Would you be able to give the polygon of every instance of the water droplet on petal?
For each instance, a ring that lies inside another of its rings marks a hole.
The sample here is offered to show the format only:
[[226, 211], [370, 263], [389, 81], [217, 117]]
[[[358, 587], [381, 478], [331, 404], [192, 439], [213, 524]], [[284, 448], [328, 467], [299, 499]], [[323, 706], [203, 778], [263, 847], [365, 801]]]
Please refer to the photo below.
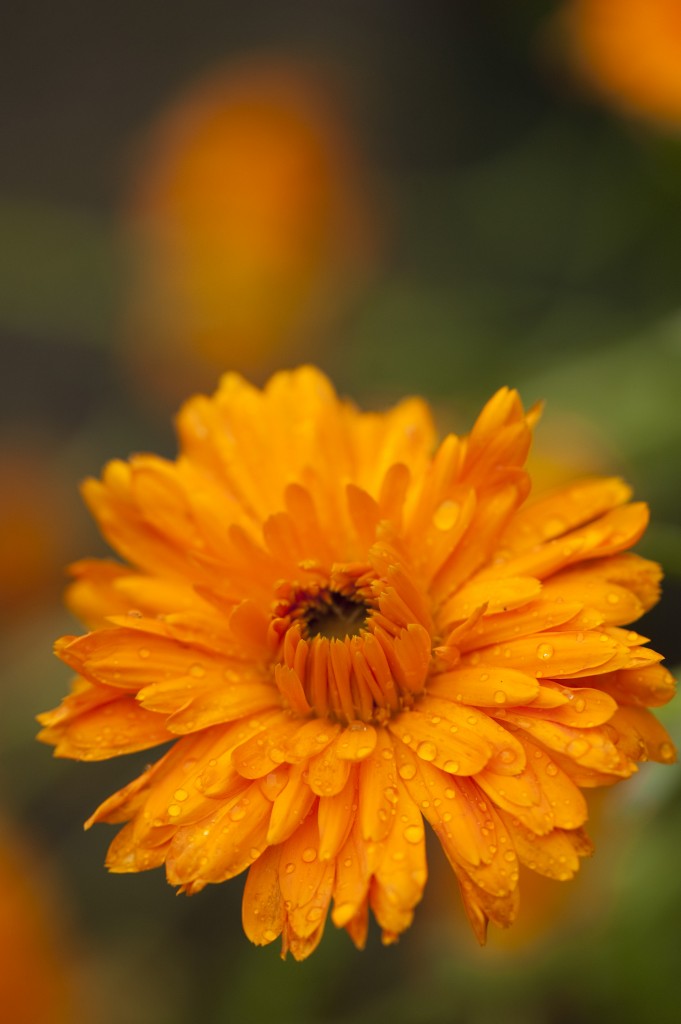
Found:
[[189, 669], [189, 673], [192, 677], [197, 678], [202, 678], [205, 674], [205, 669], [201, 665], [197, 664], [193, 664]]
[[406, 780], [410, 780], [414, 778], [416, 774], [416, 766], [409, 764], [402, 764], [398, 769], [398, 773], [402, 779]]
[[420, 843], [424, 837], [424, 830], [421, 825], [413, 824], [406, 827], [403, 834], [406, 841], [412, 844]]
[[674, 761], [676, 757], [676, 752], [674, 746], [670, 743], [665, 741], [659, 745], [659, 756], [663, 761], [668, 763]]
[[180, 803], [184, 801], [188, 798], [188, 793], [183, 789], [179, 789], [175, 791], [174, 796], [175, 801], [180, 802]]
[[431, 741], [423, 741], [418, 745], [417, 752], [422, 759], [426, 761], [434, 761], [437, 756], [437, 748]]
[[317, 856], [317, 853], [315, 849], [311, 847], [307, 847], [303, 852], [301, 856], [303, 861], [307, 863], [313, 863]]
[[545, 771], [548, 776], [555, 777], [558, 773], [558, 768], [554, 763], [549, 761], [546, 765]]
[[167, 812], [170, 817], [176, 817], [180, 815], [181, 809], [179, 805], [175, 804], [172, 804], [167, 808]]
[[147, 648], [142, 647], [144, 648], [140, 648], [138, 653], [140, 658], [145, 659], [150, 657], [150, 650]]
[[460, 509], [458, 503], [449, 499], [442, 502], [436, 510], [433, 516], [433, 523], [438, 530], [445, 531], [450, 530], [455, 524], [458, 518]]
[[536, 653], [537, 657], [543, 660], [546, 660], [552, 657], [554, 653], [554, 648], [550, 644], [546, 643], [542, 643], [537, 646]]
[[449, 760], [444, 763], [444, 770], [451, 774], [455, 774], [459, 772], [460, 766], [458, 762], [451, 760]]
[[586, 701], [581, 696], [574, 701], [574, 708], [575, 712], [580, 713], [584, 711], [586, 707]]
[[506, 702], [506, 693], [501, 690], [497, 690], [494, 695], [494, 700], [496, 704], [501, 705]]
[[566, 751], [567, 754], [572, 757], [578, 758], [587, 753], [590, 748], [590, 744], [586, 740], [577, 738], [571, 741], [567, 744]]

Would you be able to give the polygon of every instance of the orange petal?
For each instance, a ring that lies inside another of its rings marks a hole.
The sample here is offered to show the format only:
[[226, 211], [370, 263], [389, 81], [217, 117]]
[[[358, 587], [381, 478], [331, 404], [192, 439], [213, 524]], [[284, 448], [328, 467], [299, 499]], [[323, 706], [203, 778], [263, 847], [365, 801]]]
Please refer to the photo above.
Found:
[[620, 707], [612, 717], [606, 727], [614, 738], [618, 747], [634, 760], [639, 761], [649, 759], [663, 763], [673, 763], [676, 759], [676, 751], [671, 738], [662, 724], [654, 715], [645, 708], [630, 706]]
[[512, 665], [517, 669], [531, 675], [549, 677], [553, 679], [566, 677], [574, 678], [600, 670], [605, 671], [619, 667], [615, 660], [628, 662], [630, 657], [623, 644], [603, 631], [552, 631], [508, 641], [500, 647], [485, 647], [478, 652], [480, 661], [493, 665]]
[[578, 729], [539, 718], [534, 718], [510, 711], [505, 714], [504, 720], [528, 733], [536, 742], [574, 762], [579, 766], [617, 777], [628, 777], [634, 769], [629, 760], [620, 753], [609, 737], [612, 719], [608, 725], [591, 729]]
[[281, 933], [286, 916], [279, 883], [279, 866], [282, 847], [269, 847], [250, 867], [247, 877], [243, 895], [242, 908], [242, 920], [245, 933], [252, 943], [258, 945], [265, 945], [275, 940]]
[[303, 939], [312, 937], [324, 923], [331, 897], [335, 868], [334, 861], [322, 861], [319, 857], [319, 835], [316, 816], [313, 812], [299, 829], [283, 844], [280, 865], [280, 885], [290, 928], [294, 935]]
[[589, 680], [590, 684], [599, 687], [609, 694], [620, 704], [630, 704], [655, 707], [664, 705], [674, 696], [676, 689], [675, 679], [665, 667], [658, 663], [640, 668], [632, 669], [624, 669]]
[[527, 551], [547, 541], [563, 536], [578, 527], [590, 522], [610, 510], [628, 501], [632, 490], [619, 478], [605, 478], [579, 481], [528, 502], [516, 515], [501, 539], [502, 549], [516, 553]]
[[357, 770], [351, 772], [343, 791], [331, 796], [323, 796], [319, 798], [318, 811], [318, 825], [320, 837], [319, 856], [321, 860], [330, 860], [336, 857], [341, 847], [345, 844], [356, 817], [357, 799]]
[[290, 770], [288, 782], [274, 800], [267, 835], [267, 842], [273, 845], [281, 843], [291, 835], [306, 819], [315, 800], [315, 796], [308, 783], [305, 770], [299, 765], [293, 765]]
[[534, 676], [523, 673], [513, 668], [482, 664], [478, 664], [474, 667], [463, 662], [460, 666], [449, 672], [444, 672], [432, 677], [428, 684], [428, 694], [479, 707], [493, 707], [523, 705], [532, 702], [539, 693], [539, 684]]
[[166, 859], [166, 869], [169, 882], [176, 885], [192, 885], [209, 882], [216, 883], [235, 876], [258, 859], [267, 846], [266, 835], [272, 804], [262, 793], [257, 784], [251, 784], [243, 795], [223, 806], [210, 817], [197, 823], [179, 828], [171, 842]]
[[396, 823], [383, 843], [381, 860], [378, 865], [370, 892], [370, 902], [377, 921], [384, 934], [384, 941], [393, 939], [410, 925], [415, 905], [420, 901], [427, 877], [424, 823], [419, 809], [402, 784], [398, 782], [398, 797], [396, 805]]
[[578, 869], [580, 857], [591, 855], [593, 847], [583, 830], [569, 831], [555, 829], [545, 835], [538, 835], [508, 818], [507, 823], [521, 862], [533, 871], [551, 878], [562, 881], [572, 878]]
[[377, 745], [373, 753], [361, 763], [359, 771], [358, 820], [362, 840], [379, 842], [385, 838], [392, 826], [395, 815], [395, 804], [397, 799], [395, 758], [392, 739], [386, 729], [379, 729], [377, 733]]
[[467, 583], [454, 595], [445, 602], [438, 613], [438, 622], [445, 628], [457, 622], [466, 620], [476, 608], [484, 604], [488, 615], [494, 615], [521, 607], [536, 598], [540, 594], [541, 586], [539, 581], [531, 577], [521, 577], [477, 582], [473, 579]]

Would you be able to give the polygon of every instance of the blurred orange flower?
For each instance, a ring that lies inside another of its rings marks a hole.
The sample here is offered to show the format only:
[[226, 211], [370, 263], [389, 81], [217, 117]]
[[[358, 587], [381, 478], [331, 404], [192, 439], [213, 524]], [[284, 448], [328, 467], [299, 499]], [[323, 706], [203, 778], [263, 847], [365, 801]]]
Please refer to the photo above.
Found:
[[128, 219], [133, 250], [133, 291], [127, 328], [134, 361], [143, 368], [144, 388], [184, 389], [207, 367], [230, 365], [258, 373], [295, 349], [326, 325], [371, 267], [375, 249], [374, 218], [356, 148], [323, 77], [290, 62], [260, 57], [212, 74], [189, 90], [152, 131]]
[[634, 114], [672, 125], [681, 125], [681, 3], [677, 0], [570, 0], [562, 15], [562, 22], [571, 59], [584, 80], [613, 103]]
[[67, 962], [60, 940], [61, 929], [54, 922], [54, 909], [46, 898], [44, 886], [36, 883], [36, 869], [25, 849], [8, 830], [6, 823], [0, 820], [0, 870], [3, 881], [3, 893], [0, 902], [0, 1003], [3, 1019], [12, 1024], [71, 1024], [74, 1019], [73, 969]]
[[371, 909], [389, 943], [409, 926], [426, 881], [425, 822], [431, 824], [457, 877], [466, 912], [481, 943], [489, 920], [507, 927], [517, 916], [519, 864], [560, 881], [571, 878], [592, 846], [583, 829], [588, 812], [582, 789], [628, 779], [647, 758], [669, 763], [676, 755], [668, 735], [649, 709], [673, 696], [674, 681], [641, 635], [623, 628], [658, 600], [659, 566], [626, 551], [644, 532], [648, 511], [619, 479], [583, 480], [528, 502], [530, 479], [524, 467], [538, 410], [525, 411], [516, 392], [503, 388], [487, 403], [467, 438], [449, 434], [438, 446], [428, 405], [413, 398], [382, 414], [363, 413], [339, 399], [323, 374], [309, 367], [275, 375], [262, 392], [230, 373], [213, 398], [194, 397], [178, 415], [181, 452], [175, 463], [147, 455], [110, 463], [102, 480], [86, 482], [85, 497], [109, 541], [129, 563], [79, 562], [69, 601], [93, 632], [59, 640], [57, 653], [79, 676], [60, 707], [41, 716], [41, 740], [55, 745], [57, 755], [94, 761], [175, 741], [162, 758], [98, 808], [90, 821], [128, 822], [110, 846], [107, 864], [115, 872], [137, 871], [165, 864], [168, 880], [190, 894], [250, 869], [243, 899], [244, 930], [259, 945], [283, 937], [283, 949], [305, 958], [319, 943], [332, 899], [332, 920], [363, 946]]
[[5, 619], [12, 619], [43, 602], [54, 600], [63, 584], [63, 565], [69, 554], [71, 531], [67, 497], [49, 459], [37, 446], [13, 445], [7, 440], [0, 444], [0, 478], [4, 484], [0, 506], [0, 609]]

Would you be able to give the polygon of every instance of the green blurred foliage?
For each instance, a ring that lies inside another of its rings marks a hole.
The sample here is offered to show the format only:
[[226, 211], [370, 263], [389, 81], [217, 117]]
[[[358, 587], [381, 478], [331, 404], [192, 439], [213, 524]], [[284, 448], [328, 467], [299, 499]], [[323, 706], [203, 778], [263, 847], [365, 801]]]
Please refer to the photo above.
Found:
[[[5, 68], [13, 83], [2, 135], [7, 157], [0, 166], [0, 333], [4, 352], [0, 430], [7, 445], [21, 433], [50, 437], [50, 458], [70, 493], [108, 458], [137, 449], [174, 451], [168, 410], [146, 405], [121, 368], [118, 335], [127, 279], [118, 230], [135, 146], [152, 118], [202, 71], [254, 49], [273, 48], [331, 65], [346, 83], [364, 160], [375, 172], [377, 202], [385, 216], [384, 264], [375, 280], [342, 314], [313, 355], [344, 392], [367, 404], [387, 403], [407, 391], [426, 394], [443, 420], [465, 429], [480, 402], [502, 383], [518, 386], [527, 402], [547, 399], [546, 426], [569, 414], [603, 455], [603, 471], [623, 472], [652, 506], [653, 524], [642, 549], [667, 567], [666, 598], [642, 626], [674, 663], [681, 661], [677, 612], [681, 598], [681, 515], [678, 502], [681, 435], [681, 139], [620, 119], [556, 82], [537, 55], [537, 32], [555, 4], [306, 4], [256, 0], [246, 9], [200, 2], [176, 8], [156, 1], [140, 6], [125, 2], [102, 18], [81, 2], [53, 9], [44, 4], [15, 7]], [[83, 836], [80, 824], [103, 797], [136, 775], [145, 758], [93, 765], [58, 763], [33, 742], [35, 712], [58, 702], [67, 674], [49, 655], [50, 638], [75, 627], [60, 609], [37, 603], [41, 612], [6, 622], [4, 634], [1, 801], [28, 834], [69, 907], [62, 924], [74, 948], [81, 1004], [77, 1024], [163, 1024], [278, 1021], [282, 1024], [359, 1024], [387, 1018], [397, 1024], [562, 1024], [614, 1016], [622, 1023], [676, 1021], [681, 991], [677, 961], [681, 885], [676, 863], [681, 831], [679, 771], [650, 766], [617, 794], [599, 832], [582, 904], [563, 907], [554, 932], [512, 949], [494, 942], [481, 952], [465, 931], [453, 891], [429, 899], [399, 946], [383, 949], [375, 933], [362, 955], [331, 926], [318, 952], [304, 965], [280, 961], [276, 949], [254, 950], [240, 932], [240, 882], [177, 900], [160, 875], [109, 877], [101, 866], [111, 832], [104, 825]], [[104, 551], [83, 513], [78, 556]], [[673, 706], [663, 717], [681, 740], [680, 712]]]

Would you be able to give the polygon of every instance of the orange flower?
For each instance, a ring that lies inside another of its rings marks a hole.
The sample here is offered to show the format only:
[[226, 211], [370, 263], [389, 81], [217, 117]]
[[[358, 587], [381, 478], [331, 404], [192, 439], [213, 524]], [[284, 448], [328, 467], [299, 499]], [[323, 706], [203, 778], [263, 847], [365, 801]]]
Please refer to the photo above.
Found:
[[186, 382], [227, 363], [255, 373], [276, 362], [281, 349], [298, 350], [310, 335], [317, 336], [365, 277], [374, 260], [374, 217], [355, 145], [323, 77], [287, 60], [256, 57], [204, 77], [171, 106], [151, 134], [128, 218], [133, 256], [133, 292], [128, 319], [129, 357], [153, 368], [154, 387], [186, 394]]
[[678, 0], [571, 0], [563, 14], [566, 36], [573, 60], [585, 80], [612, 102], [635, 114], [676, 125], [681, 124], [681, 5]]
[[56, 746], [56, 755], [95, 760], [174, 741], [162, 758], [99, 807], [89, 821], [128, 822], [111, 844], [107, 864], [113, 872], [137, 871], [165, 864], [168, 880], [189, 894], [250, 869], [243, 899], [243, 926], [254, 943], [267, 944], [282, 933], [284, 949], [303, 959], [318, 945], [332, 899], [332, 920], [363, 946], [370, 906], [388, 943], [409, 926], [427, 878], [424, 820], [434, 829], [459, 880], [464, 906], [481, 942], [489, 919], [505, 927], [516, 917], [518, 862], [552, 878], [569, 879], [591, 847], [582, 827], [588, 814], [582, 790], [631, 776], [640, 760], [673, 761], [675, 751], [664, 729], [647, 709], [671, 698], [673, 681], [643, 637], [621, 627], [637, 618], [658, 599], [659, 567], [625, 550], [639, 539], [647, 522], [646, 505], [628, 502], [629, 488], [618, 479], [587, 480], [527, 502], [530, 482], [523, 468], [538, 410], [525, 413], [516, 392], [503, 388], [487, 404], [468, 437], [447, 436], [437, 448], [428, 406], [413, 398], [382, 414], [362, 413], [338, 398], [321, 372], [306, 368], [274, 376], [262, 392], [227, 374], [214, 398], [194, 397], [178, 418], [181, 454], [174, 463], [148, 455], [108, 464], [102, 481], [86, 481], [85, 497], [111, 543], [130, 565], [85, 560], [75, 566], [69, 603], [93, 631], [58, 641], [58, 655], [79, 674], [72, 692], [59, 708], [41, 716], [41, 739]]
[[64, 949], [64, 932], [58, 908], [52, 905], [53, 894], [25, 846], [13, 833], [3, 818], [0, 822], [0, 868], [3, 880], [3, 896], [0, 902], [0, 1002], [4, 1019], [15, 1024], [65, 1024], [76, 1019], [76, 974], [73, 961]]

